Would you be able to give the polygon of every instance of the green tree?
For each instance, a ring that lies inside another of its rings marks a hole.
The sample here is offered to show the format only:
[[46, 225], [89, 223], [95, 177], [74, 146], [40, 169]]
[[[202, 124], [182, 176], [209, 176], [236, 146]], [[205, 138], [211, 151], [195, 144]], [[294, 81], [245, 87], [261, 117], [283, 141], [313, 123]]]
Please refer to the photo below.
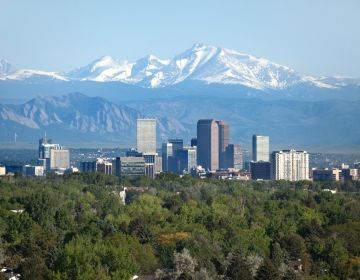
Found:
[[253, 279], [252, 274], [250, 268], [247, 263], [246, 260], [241, 251], [237, 250], [230, 259], [230, 262], [228, 267], [227, 268], [226, 272], [226, 276], [228, 279], [241, 280], [251, 280]]
[[263, 263], [260, 267], [255, 278], [255, 280], [279, 280], [280, 278], [278, 270], [271, 261], [270, 259], [266, 258]]

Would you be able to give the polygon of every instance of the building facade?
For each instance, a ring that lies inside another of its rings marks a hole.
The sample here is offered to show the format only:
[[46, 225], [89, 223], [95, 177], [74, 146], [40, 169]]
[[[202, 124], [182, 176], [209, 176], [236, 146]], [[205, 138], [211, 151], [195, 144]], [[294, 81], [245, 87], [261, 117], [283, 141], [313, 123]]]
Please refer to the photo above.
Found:
[[50, 152], [50, 169], [68, 169], [70, 166], [70, 155], [69, 150], [61, 149], [51, 149]]
[[171, 167], [171, 159], [173, 156], [173, 148], [172, 143], [168, 143], [168, 142], [162, 144], [162, 170], [168, 172], [166, 171], [170, 171]]
[[251, 178], [254, 180], [270, 180], [271, 178], [271, 166], [270, 162], [260, 161], [256, 161], [258, 162], [251, 161], [250, 164], [250, 168]]
[[228, 144], [228, 146], [226, 148], [226, 156], [225, 158], [227, 162], [225, 168], [232, 168], [240, 170], [244, 169], [243, 168], [243, 155], [241, 147], [241, 145], [237, 144]]
[[219, 143], [219, 169], [224, 169], [228, 168], [227, 154], [226, 151], [230, 141], [230, 128], [228, 124], [226, 122], [222, 121], [217, 121], [218, 127], [218, 131], [219, 135], [218, 139]]
[[119, 163], [119, 176], [144, 176], [145, 174], [145, 159], [142, 157], [119, 157], [117, 159]]
[[275, 151], [271, 154], [271, 178], [274, 180], [286, 180], [290, 181], [309, 180], [309, 154], [305, 151], [298, 151], [291, 149], [293, 150], [289, 150]]
[[219, 169], [219, 130], [217, 121], [213, 119], [202, 119], [197, 122], [197, 150], [198, 164], [207, 170], [215, 170]]
[[137, 151], [141, 152], [150, 153], [155, 153], [156, 151], [156, 120], [154, 119], [137, 119]]
[[269, 136], [253, 135], [252, 140], [252, 160], [255, 161], [269, 161]]
[[341, 170], [334, 168], [330, 169], [326, 168], [324, 169], [313, 169], [312, 172], [313, 181], [339, 181], [341, 178]]
[[180, 165], [179, 168], [178, 173], [181, 174], [186, 173], [190, 173], [192, 169], [196, 169], [197, 165], [197, 151], [196, 147], [185, 147], [180, 151], [178, 152], [178, 156]]
[[23, 175], [29, 177], [39, 177], [44, 176], [44, 170], [43, 166], [36, 166], [28, 165], [24, 165], [23, 168]]

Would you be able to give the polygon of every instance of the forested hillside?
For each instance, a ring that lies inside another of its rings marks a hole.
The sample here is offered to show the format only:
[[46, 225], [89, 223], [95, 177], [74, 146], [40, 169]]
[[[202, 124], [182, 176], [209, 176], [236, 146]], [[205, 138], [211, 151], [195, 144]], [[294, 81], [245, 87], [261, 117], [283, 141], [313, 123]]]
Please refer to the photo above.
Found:
[[[98, 174], [75, 174], [62, 177], [49, 177], [45, 179], [33, 179], [18, 177], [0, 179], [0, 263], [19, 272], [23, 279], [129, 279], [136, 274], [142, 279], [332, 279], [360, 279], [360, 181], [339, 184], [303, 182], [245, 182], [206, 180], [164, 174], [154, 180], [146, 178], [124, 179]], [[128, 188], [126, 206], [122, 202], [119, 193], [124, 186]], [[339, 190], [336, 194], [322, 191], [323, 188]]]

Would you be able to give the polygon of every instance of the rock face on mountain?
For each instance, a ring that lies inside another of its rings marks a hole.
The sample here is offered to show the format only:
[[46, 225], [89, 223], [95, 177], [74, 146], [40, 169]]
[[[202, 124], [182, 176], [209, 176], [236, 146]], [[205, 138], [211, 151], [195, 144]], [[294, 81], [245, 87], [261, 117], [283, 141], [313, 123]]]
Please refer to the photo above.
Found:
[[144, 117], [152, 117], [157, 119], [158, 146], [169, 138], [183, 138], [186, 144], [192, 137], [196, 136], [196, 123], [199, 118], [214, 118], [227, 121], [231, 128], [231, 141], [235, 143], [249, 144], [252, 134], [264, 134], [269, 135], [272, 143], [277, 147], [287, 148], [294, 147], [305, 147], [312, 150], [327, 147], [360, 147], [360, 130], [356, 127], [356, 122], [360, 117], [360, 101], [344, 101], [334, 100], [314, 102], [304, 101], [275, 100], [263, 100], [256, 98], [226, 98], [216, 97], [206, 98], [202, 96], [189, 98], [188, 96], [176, 97], [169, 99], [158, 99], [127, 102], [126, 106], [117, 104], [100, 97], [88, 97], [79, 93], [75, 93], [58, 97], [38, 97], [20, 105], [8, 105], [0, 104], [0, 141], [12, 141], [16, 132], [19, 141], [36, 142], [46, 131], [51, 137], [70, 146], [93, 145], [135, 147], [136, 119]]
[[[118, 141], [119, 145], [135, 144], [136, 119], [149, 116], [129, 107], [112, 103], [103, 98], [97, 97], [91, 98], [79, 93], [75, 93], [56, 97], [52, 97], [48, 96], [35, 98], [21, 105], [0, 105], [0, 123], [3, 128], [0, 137], [2, 141], [16, 133], [24, 140], [28, 137], [37, 139], [35, 135], [41, 135], [46, 131], [51, 131], [54, 137], [62, 139], [65, 141], [76, 143], [85, 139], [89, 141], [105, 142]], [[182, 134], [188, 135], [188, 130], [179, 122], [173, 118], [162, 117], [158, 119], [158, 133], [163, 137], [168, 137], [169, 133], [177, 135]]]

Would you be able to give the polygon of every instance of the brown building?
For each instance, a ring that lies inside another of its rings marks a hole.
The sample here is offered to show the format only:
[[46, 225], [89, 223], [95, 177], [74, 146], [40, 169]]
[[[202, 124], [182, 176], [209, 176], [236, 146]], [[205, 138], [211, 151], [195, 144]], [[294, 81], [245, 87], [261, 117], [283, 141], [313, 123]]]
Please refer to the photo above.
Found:
[[228, 168], [226, 150], [229, 144], [230, 139], [230, 130], [229, 126], [226, 122], [222, 121], [217, 121], [218, 126], [219, 138], [219, 169], [224, 169]]

